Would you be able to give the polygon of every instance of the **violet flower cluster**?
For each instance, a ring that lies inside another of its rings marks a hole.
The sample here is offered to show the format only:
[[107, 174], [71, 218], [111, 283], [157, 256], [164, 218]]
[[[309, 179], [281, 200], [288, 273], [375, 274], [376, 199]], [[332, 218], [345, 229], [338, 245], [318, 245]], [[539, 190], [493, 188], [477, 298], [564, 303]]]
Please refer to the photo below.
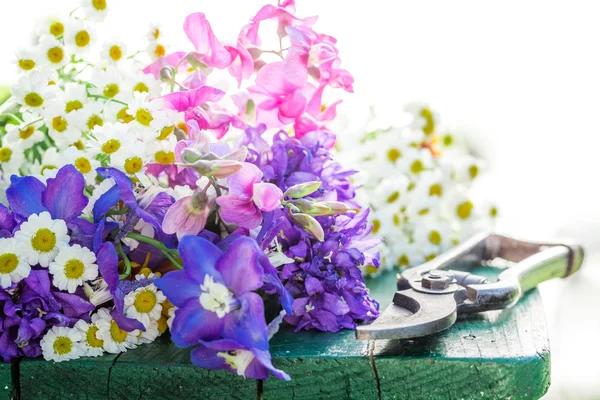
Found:
[[[316, 17], [296, 18], [294, 0], [264, 6], [241, 30], [233, 45], [220, 42], [203, 13], [192, 13], [184, 20], [184, 31], [192, 45], [190, 51], [166, 51], [161, 30], [153, 26], [148, 36], [148, 51], [125, 57], [126, 47], [121, 41], [106, 41], [101, 49], [101, 62], [94, 66], [87, 59], [95, 34], [88, 24], [106, 17], [106, 3], [82, 0], [83, 19], [73, 12], [63, 34], [55, 35], [58, 24], [41, 30], [38, 48], [17, 53], [22, 74], [0, 116], [0, 178], [5, 185], [6, 204], [0, 204], [0, 354], [6, 362], [21, 357], [39, 357], [58, 362], [108, 353], [120, 353], [151, 342], [168, 330], [176, 346], [191, 347], [191, 363], [208, 369], [225, 369], [247, 378], [291, 378], [272, 364], [268, 342], [284, 321], [297, 331], [313, 329], [334, 332], [376, 318], [380, 306], [370, 297], [359, 268], [379, 265], [379, 255], [369, 252], [382, 241], [370, 236], [369, 210], [355, 202], [354, 171], [337, 163], [332, 151], [337, 137], [327, 127], [336, 115], [336, 91], [352, 92], [353, 77], [342, 67], [334, 37], [315, 32]], [[263, 45], [263, 21], [276, 21], [277, 49]]]

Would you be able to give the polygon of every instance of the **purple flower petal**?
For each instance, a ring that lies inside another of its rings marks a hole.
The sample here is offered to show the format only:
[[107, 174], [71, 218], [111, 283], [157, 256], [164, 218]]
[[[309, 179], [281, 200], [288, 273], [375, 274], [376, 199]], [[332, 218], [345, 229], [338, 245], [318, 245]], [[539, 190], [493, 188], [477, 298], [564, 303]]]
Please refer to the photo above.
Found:
[[208, 348], [203, 346], [200, 346], [191, 351], [191, 360], [194, 365], [212, 370], [228, 369], [224, 358], [217, 355], [218, 351], [213, 349]]
[[118, 257], [112, 243], [106, 242], [101, 245], [97, 253], [97, 265], [98, 265], [100, 274], [106, 282], [112, 295], [116, 290], [119, 279], [118, 266]]
[[130, 332], [137, 330], [145, 331], [144, 325], [139, 321], [135, 319], [126, 317], [116, 309], [113, 309], [110, 314], [113, 318], [119, 327], [121, 329], [125, 331]]
[[79, 216], [88, 203], [88, 199], [83, 193], [85, 186], [85, 181], [83, 176], [73, 165], [69, 164], [62, 167], [58, 172], [55, 178], [48, 178], [46, 190], [42, 194], [42, 203], [47, 208], [54, 219], [60, 219], [68, 221]]
[[229, 248], [217, 262], [216, 269], [221, 273], [225, 285], [237, 296], [247, 292], [259, 289], [263, 284], [263, 270], [259, 263], [259, 257], [264, 255], [256, 243], [254, 239], [242, 236], [235, 240]]
[[95, 306], [91, 303], [80, 296], [76, 294], [71, 294], [57, 291], [52, 294], [62, 306], [64, 314], [69, 317], [73, 318], [77, 318], [84, 314], [94, 310]]
[[196, 282], [200, 283], [204, 283], [204, 276], [207, 274], [212, 276], [216, 282], [221, 282], [222, 278], [215, 268], [217, 262], [223, 253], [212, 243], [205, 239], [194, 236], [184, 236], [180, 242], [178, 247], [179, 253], [183, 262], [185, 272], [188, 277]]
[[265, 350], [268, 349], [268, 332], [264, 314], [264, 306], [262, 298], [256, 293], [250, 292], [237, 297], [241, 304], [241, 308], [234, 312], [229, 313], [223, 318], [225, 321], [223, 329], [223, 337], [233, 339], [246, 348], [256, 348]]
[[223, 326], [224, 320], [219, 318], [216, 313], [204, 309], [197, 300], [192, 299], [183, 307], [176, 310], [171, 330], [172, 340], [179, 347], [187, 347], [198, 344], [200, 340], [213, 340], [220, 336]]
[[183, 307], [188, 301], [192, 299], [198, 300], [201, 293], [200, 288], [200, 283], [190, 281], [184, 271], [171, 271], [155, 281], [156, 287], [163, 291], [164, 294], [172, 304], [178, 307]]
[[16, 225], [16, 220], [15, 222], [14, 216], [11, 212], [7, 207], [0, 203], [0, 230], [5, 230], [11, 232], [12, 232]]
[[264, 379], [252, 375], [252, 371], [257, 367], [251, 365], [255, 363], [262, 366], [272, 373], [276, 378], [287, 380], [291, 380], [290, 376], [284, 372], [276, 368], [272, 365], [271, 356], [268, 351], [264, 350], [252, 349], [256, 359], [252, 362], [247, 371], [246, 377], [251, 378], [260, 379]]
[[12, 359], [18, 356], [18, 349], [17, 345], [10, 337], [9, 330], [5, 330], [0, 337], [0, 354], [3, 358], [4, 362], [8, 362]]
[[32, 214], [38, 214], [45, 211], [48, 211], [42, 202], [42, 193], [46, 188], [44, 184], [36, 178], [31, 176], [22, 177], [22, 178], [13, 175], [11, 178], [11, 185], [6, 191], [7, 200], [13, 212], [25, 218], [29, 217]]

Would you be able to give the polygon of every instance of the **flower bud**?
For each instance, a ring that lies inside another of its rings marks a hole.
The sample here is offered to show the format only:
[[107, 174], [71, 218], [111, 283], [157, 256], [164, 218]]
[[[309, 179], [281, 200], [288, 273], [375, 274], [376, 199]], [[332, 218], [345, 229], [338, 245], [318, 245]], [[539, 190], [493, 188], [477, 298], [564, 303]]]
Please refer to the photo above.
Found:
[[315, 181], [309, 181], [311, 182], [306, 182], [295, 185], [288, 188], [284, 194], [286, 196], [294, 198], [299, 198], [304, 197], [313, 193], [321, 187], [321, 182]]
[[160, 80], [164, 82], [171, 82], [173, 78], [173, 69], [170, 67], [165, 67], [160, 70]]
[[314, 216], [319, 216], [330, 215], [331, 209], [327, 206], [320, 202], [316, 202], [305, 199], [298, 199], [287, 202], [297, 207], [298, 210], [303, 213]]
[[345, 203], [337, 201], [325, 201], [323, 202], [319, 202], [318, 204], [329, 208], [330, 211], [326, 214], [322, 214], [325, 215], [329, 215], [344, 214], [351, 211], [356, 211], [356, 209], [350, 207]]
[[210, 162], [213, 164], [213, 169], [212, 176], [218, 179], [222, 179], [232, 175], [237, 172], [241, 169], [243, 165], [241, 162], [229, 160], [215, 160]]
[[183, 149], [181, 153], [182, 159], [186, 162], [190, 163], [194, 163], [202, 158], [202, 154], [197, 150], [196, 149], [187, 147]]
[[319, 223], [316, 219], [306, 214], [300, 213], [290, 215], [294, 223], [300, 227], [305, 231], [321, 242], [324, 241], [324, 233], [323, 229]]

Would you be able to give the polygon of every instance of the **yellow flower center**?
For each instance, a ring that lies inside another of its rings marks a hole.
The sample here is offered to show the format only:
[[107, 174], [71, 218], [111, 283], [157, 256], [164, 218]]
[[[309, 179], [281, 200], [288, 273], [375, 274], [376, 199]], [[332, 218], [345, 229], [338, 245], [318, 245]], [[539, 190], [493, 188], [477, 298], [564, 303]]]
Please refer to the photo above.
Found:
[[418, 215], [423, 216], [428, 214], [430, 210], [428, 209], [430, 208], [424, 208], [418, 211]]
[[6, 162], [10, 161], [12, 155], [12, 151], [10, 148], [6, 147], [2, 147], [1, 149], [0, 147], [0, 162]]
[[121, 145], [120, 141], [116, 139], [110, 139], [102, 145], [101, 150], [106, 154], [111, 154], [119, 150]]
[[32, 136], [35, 131], [35, 130], [34, 126], [31, 125], [26, 128], [27, 129], [21, 130], [19, 131], [19, 135], [20, 139], [25, 140]]
[[86, 343], [91, 347], [95, 348], [99, 348], [103, 347], [104, 342], [102, 339], [98, 339], [96, 335], [98, 331], [98, 327], [94, 325], [91, 325], [86, 334]]
[[448, 147], [452, 145], [454, 140], [452, 135], [451, 134], [447, 134], [443, 136], [442, 142], [444, 146]]
[[414, 182], [410, 182], [407, 188], [407, 191], [411, 191], [416, 187], [416, 183]]
[[122, 57], [122, 51], [120, 47], [116, 45], [113, 45], [109, 50], [109, 54], [110, 58], [114, 61], [119, 61]]
[[156, 294], [151, 290], [145, 290], [138, 293], [135, 298], [134, 302], [134, 306], [137, 312], [142, 313], [148, 313], [152, 311], [156, 305], [157, 301]]
[[466, 219], [470, 217], [472, 209], [474, 206], [472, 202], [470, 201], [466, 201], [458, 205], [456, 210], [458, 217], [462, 219]]
[[103, 119], [97, 115], [93, 114], [95, 115], [90, 116], [86, 123], [87, 126], [90, 131], [94, 129], [94, 127], [99, 126], [103, 126]]
[[427, 135], [429, 135], [433, 133], [435, 129], [435, 124], [432, 111], [429, 109], [425, 108], [420, 111], [420, 116], [425, 119], [426, 122], [423, 128], [423, 132]]
[[38, 93], [32, 92], [27, 94], [24, 98], [24, 100], [25, 104], [31, 107], [37, 107], [41, 106], [44, 102], [44, 100]]
[[160, 32], [161, 33], [159, 28], [155, 28], [153, 32], [153, 36], [156, 41], [160, 36]]
[[162, 57], [165, 55], [166, 51], [163, 45], [159, 44], [155, 47], [154, 52], [154, 54], [158, 57]]
[[60, 133], [64, 132], [67, 128], [67, 121], [60, 116], [58, 116], [52, 119], [52, 125], [53, 129]]
[[75, 167], [83, 174], [89, 173], [91, 170], [91, 164], [89, 160], [87, 158], [83, 157], [78, 157], [74, 162]]
[[28, 71], [33, 69], [34, 67], [35, 69], [35, 61], [34, 61], [30, 59], [22, 59], [18, 61], [18, 66], [23, 70]]
[[134, 117], [127, 113], [128, 109], [128, 107], [124, 107], [124, 108], [120, 110], [117, 114], [117, 117], [120, 122], [125, 123], [129, 123], [134, 120]]
[[402, 254], [398, 259], [397, 262], [399, 266], [408, 266], [410, 263], [408, 256], [406, 254]]
[[71, 352], [73, 348], [73, 343], [71, 339], [69, 337], [65, 336], [61, 336], [57, 337], [53, 345], [54, 354], [63, 355], [67, 354]]
[[489, 211], [489, 214], [491, 218], [496, 218], [498, 214], [498, 209], [495, 207], [491, 207]]
[[85, 268], [83, 262], [77, 259], [71, 259], [66, 263], [64, 268], [65, 276], [69, 279], [79, 279], [83, 275]]
[[64, 52], [62, 48], [57, 46], [57, 47], [50, 48], [47, 52], [47, 56], [49, 60], [53, 63], [57, 64], [61, 62], [63, 62], [62, 61], [64, 57]]
[[435, 255], [437, 254], [433, 253], [431, 254], [430, 254], [426, 256], [425, 255], [425, 260], [428, 261], [429, 261], [435, 258], [437, 256]]
[[52, 35], [56, 37], [63, 35], [64, 31], [64, 25], [60, 22], [56, 22], [50, 26], [49, 30]]
[[142, 93], [149, 92], [149, 89], [147, 85], [142, 82], [138, 82], [134, 87], [133, 90]]
[[83, 104], [78, 100], [74, 100], [66, 103], [65, 110], [68, 113], [72, 111], [81, 109], [83, 108]]
[[158, 135], [158, 140], [164, 140], [166, 139], [174, 132], [175, 128], [174, 126], [170, 126], [163, 128], [160, 132], [159, 137]]
[[31, 244], [34, 250], [38, 252], [43, 253], [51, 252], [54, 248], [56, 244], [56, 234], [47, 228], [40, 228], [31, 239]]
[[144, 126], [148, 127], [153, 120], [153, 118], [149, 111], [145, 109], [141, 109], [137, 110], [135, 118], [137, 122]]
[[140, 171], [143, 165], [142, 159], [139, 157], [135, 156], [125, 160], [124, 167], [124, 168], [128, 174], [132, 175]]
[[373, 225], [372, 232], [370, 233], [376, 234], [379, 230], [381, 226], [381, 224], [380, 220], [376, 219], [372, 221]]
[[436, 196], [441, 197], [443, 193], [443, 189], [441, 185], [439, 184], [434, 184], [430, 186], [429, 196]]
[[431, 243], [435, 245], [439, 245], [441, 242], [441, 238], [442, 240], [440, 233], [437, 231], [431, 231], [429, 234], [428, 238]]
[[410, 168], [412, 173], [414, 174], [418, 174], [424, 170], [424, 166], [422, 161], [418, 159], [419, 160], [416, 160], [412, 163]]
[[393, 216], [393, 222], [395, 226], [397, 226], [401, 223], [399, 215], [395, 214]]
[[18, 267], [19, 260], [16, 254], [12, 253], [6, 253], [0, 255], [0, 274], [8, 274], [14, 271]]
[[398, 199], [400, 195], [399, 191], [394, 191], [389, 197], [388, 195], [387, 201], [388, 203], [392, 203]]
[[189, 133], [187, 125], [185, 122], [180, 122], [176, 124], [176, 127], [181, 130], [187, 134]]
[[469, 167], [469, 177], [470, 175], [471, 179], [475, 179], [478, 175], [479, 171], [479, 169], [477, 165], [474, 164]]
[[111, 98], [115, 97], [119, 92], [119, 86], [116, 84], [113, 83], [106, 85], [103, 90], [103, 93], [105, 97]]
[[173, 152], [166, 152], [162, 150], [161, 150], [155, 153], [155, 161], [161, 164], [166, 165], [174, 163], [175, 159], [175, 156]]
[[125, 341], [127, 337], [127, 332], [119, 328], [118, 324], [113, 320], [112, 319], [110, 330], [111, 336], [114, 341], [118, 343], [121, 343]]
[[40, 174], [43, 175], [46, 170], [53, 170], [57, 168], [56, 166], [52, 165], [44, 165], [40, 170]]
[[399, 150], [395, 148], [393, 148], [389, 150], [387, 155], [388, 159], [392, 162], [394, 162], [399, 158], [401, 157], [401, 154]]
[[87, 46], [90, 42], [91, 37], [90, 36], [89, 32], [85, 30], [82, 30], [77, 33], [75, 37], [75, 44], [79, 47], [83, 47]]
[[106, 9], [106, 0], [92, 0], [92, 5], [96, 10], [101, 11], [102, 11]]
[[371, 264], [370, 264], [366, 266], [366, 269], [367, 273], [372, 274], [376, 273], [378, 270], [379, 269], [375, 266]]
[[84, 145], [82, 141], [80, 140], [79, 140], [71, 145], [73, 145], [73, 146], [79, 150], [83, 150], [85, 146]]

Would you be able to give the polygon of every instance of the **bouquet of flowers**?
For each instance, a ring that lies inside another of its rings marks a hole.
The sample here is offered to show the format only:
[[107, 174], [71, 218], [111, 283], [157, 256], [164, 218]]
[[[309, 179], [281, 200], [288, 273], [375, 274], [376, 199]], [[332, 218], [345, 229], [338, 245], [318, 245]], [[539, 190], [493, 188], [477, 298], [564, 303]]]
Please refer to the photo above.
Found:
[[[368, 221], [369, 210], [355, 202], [355, 185], [349, 180], [354, 171], [343, 168], [331, 155], [337, 137], [326, 126], [335, 116], [339, 99], [326, 104], [324, 98], [338, 90], [352, 92], [353, 77], [341, 67], [335, 39], [312, 30], [317, 18], [296, 18], [293, 0], [262, 7], [230, 46], [218, 40], [204, 14], [193, 13], [184, 20], [184, 30], [192, 45], [185, 51], [167, 51], [161, 28], [151, 25], [146, 51], [131, 51], [121, 39], [102, 36], [102, 22], [110, 8], [105, 0], [82, 0], [80, 6], [65, 19], [54, 19], [38, 29], [39, 41], [35, 47], [17, 50], [16, 66], [22, 73], [0, 111], [0, 180], [3, 184], [0, 209], [0, 352], [5, 362], [21, 357], [38, 357], [58, 361], [123, 352], [154, 340], [168, 329], [176, 346], [192, 347], [191, 362], [202, 367], [227, 370], [250, 378], [290, 377], [272, 365], [268, 342], [283, 320], [298, 330], [311, 329], [334, 332], [377, 317], [379, 305], [370, 298], [359, 267], [378, 264], [378, 255], [369, 253], [381, 240], [369, 236], [373, 226]], [[275, 21], [277, 49], [266, 48], [261, 41], [265, 20]]]
[[346, 140], [344, 155], [352, 165], [358, 166], [361, 188], [357, 193], [359, 199], [370, 206], [372, 211], [369, 218], [373, 225], [372, 232], [383, 237], [385, 241], [380, 246], [382, 256], [381, 265], [365, 265], [363, 269], [366, 274], [372, 275], [393, 267], [411, 267], [430, 260], [479, 231], [491, 229], [498, 212], [495, 205], [474, 200], [470, 189], [473, 183], [480, 176], [484, 166], [481, 160], [468, 153], [468, 146], [461, 142], [460, 137], [441, 125], [439, 114], [423, 103], [409, 103], [404, 107], [409, 121], [404, 126], [372, 129], [356, 138]]

